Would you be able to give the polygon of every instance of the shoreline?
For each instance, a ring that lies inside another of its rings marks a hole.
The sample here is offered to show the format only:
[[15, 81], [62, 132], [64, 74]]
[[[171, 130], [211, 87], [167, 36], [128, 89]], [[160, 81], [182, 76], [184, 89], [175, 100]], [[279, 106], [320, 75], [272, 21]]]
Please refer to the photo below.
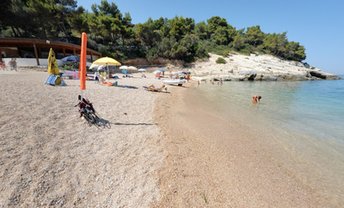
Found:
[[168, 87], [169, 93], [154, 93], [145, 91], [142, 86], [152, 84], [160, 86], [162, 80], [155, 79], [151, 73], [147, 79], [135, 78], [124, 78], [119, 80], [121, 86], [133, 86], [137, 89], [104, 86], [88, 81], [86, 94], [101, 117], [111, 122], [111, 129], [99, 129], [89, 126], [80, 118], [76, 108], [77, 96], [79, 92], [79, 80], [66, 80], [67, 87], [54, 87], [43, 84], [47, 77], [47, 73], [35, 71], [20, 70], [16, 72], [0, 72], [0, 81], [2, 102], [0, 104], [0, 181], [3, 186], [0, 189], [0, 207], [33, 206], [38, 207], [55, 206], [76, 207], [95, 206], [110, 207], [117, 206], [140, 207], [304, 207], [335, 207], [335, 203], [321, 194], [292, 172], [279, 155], [274, 145], [258, 139], [260, 134], [237, 120], [226, 121], [211, 110], [212, 105], [204, 105], [195, 90], [198, 83], [192, 82], [183, 87]]
[[208, 111], [197, 97], [192, 88], [174, 88], [172, 96], [158, 101], [155, 118], [165, 136], [162, 148], [166, 151], [166, 160], [159, 172], [161, 199], [152, 207], [167, 207], [173, 205], [180, 207], [200, 207], [204, 206], [217, 207], [325, 207], [330, 205], [330, 199], [325, 199], [315, 190], [291, 171], [278, 156], [276, 151], [271, 151], [274, 145], [259, 140], [255, 132], [251, 132], [239, 122], [235, 121], [227, 122]]

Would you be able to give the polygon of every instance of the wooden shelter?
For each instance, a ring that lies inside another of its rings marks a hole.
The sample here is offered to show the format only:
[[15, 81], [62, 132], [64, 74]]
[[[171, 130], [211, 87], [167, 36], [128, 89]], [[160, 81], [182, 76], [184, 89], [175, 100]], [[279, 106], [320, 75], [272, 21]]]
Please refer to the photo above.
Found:
[[[51, 48], [55, 51], [57, 59], [70, 55], [76, 55], [80, 54], [81, 46], [79, 45], [60, 41], [46, 40], [30, 38], [0, 38], [0, 50], [1, 58], [36, 58], [37, 65], [40, 65], [39, 60], [41, 58], [48, 58], [49, 49]], [[92, 63], [97, 58], [101, 57], [101, 53], [94, 50], [87, 48], [87, 56]]]

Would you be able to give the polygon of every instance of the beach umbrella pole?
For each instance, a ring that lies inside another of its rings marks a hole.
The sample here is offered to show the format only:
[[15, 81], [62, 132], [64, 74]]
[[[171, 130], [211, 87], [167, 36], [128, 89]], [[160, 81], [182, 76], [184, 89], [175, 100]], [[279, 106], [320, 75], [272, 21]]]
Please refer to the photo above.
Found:
[[110, 74], [108, 64], [106, 64], [106, 66], [108, 74], [108, 78], [110, 79]]

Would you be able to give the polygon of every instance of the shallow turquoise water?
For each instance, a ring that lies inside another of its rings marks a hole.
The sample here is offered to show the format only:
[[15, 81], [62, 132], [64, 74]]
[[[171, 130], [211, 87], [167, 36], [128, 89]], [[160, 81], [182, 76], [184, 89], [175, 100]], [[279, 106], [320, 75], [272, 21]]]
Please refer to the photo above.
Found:
[[[282, 128], [286, 131], [290, 131], [314, 137], [324, 140], [334, 140], [339, 143], [344, 144], [344, 80], [331, 80], [327, 81], [313, 81], [291, 82], [225, 82], [222, 86], [214, 85], [201, 85], [198, 89], [201, 95], [213, 105], [216, 110], [220, 111], [223, 117], [230, 117], [237, 116], [242, 120], [246, 122], [250, 120], [254, 126], [256, 122], [262, 122], [267, 124], [271, 127]], [[262, 99], [260, 104], [254, 105], [250, 102], [253, 95], [261, 95]], [[240, 115], [235, 114], [240, 111]]]
[[[204, 101], [203, 106], [209, 109], [228, 122], [238, 122], [248, 130], [256, 132], [260, 139], [277, 144], [276, 148], [278, 160], [285, 161], [283, 165], [301, 180], [318, 190], [323, 195], [340, 203], [344, 203], [341, 197], [344, 193], [344, 80], [331, 80], [327, 81], [274, 82], [226, 82], [222, 85], [202, 84], [195, 90], [200, 99]], [[258, 104], [252, 104], [251, 100], [253, 95], [261, 95], [263, 100]]]

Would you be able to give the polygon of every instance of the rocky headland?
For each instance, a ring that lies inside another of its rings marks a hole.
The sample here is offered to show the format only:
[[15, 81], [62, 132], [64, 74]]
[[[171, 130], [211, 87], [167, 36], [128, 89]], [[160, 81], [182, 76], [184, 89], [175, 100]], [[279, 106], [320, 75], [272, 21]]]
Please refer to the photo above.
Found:
[[[249, 55], [235, 54], [230, 54], [229, 56], [225, 57], [209, 53], [210, 57], [208, 60], [199, 61], [195, 62], [189, 70], [192, 72], [194, 80], [219, 80], [221, 79], [225, 81], [243, 81], [247, 80], [252, 81], [274, 81], [287, 80], [291, 81], [312, 80], [317, 80], [324, 79], [328, 80], [341, 79], [337, 75], [325, 72], [318, 68], [300, 62], [283, 60], [270, 55], [259, 55], [253, 54]], [[219, 58], [223, 58], [226, 63], [220, 64], [215, 61]]]

